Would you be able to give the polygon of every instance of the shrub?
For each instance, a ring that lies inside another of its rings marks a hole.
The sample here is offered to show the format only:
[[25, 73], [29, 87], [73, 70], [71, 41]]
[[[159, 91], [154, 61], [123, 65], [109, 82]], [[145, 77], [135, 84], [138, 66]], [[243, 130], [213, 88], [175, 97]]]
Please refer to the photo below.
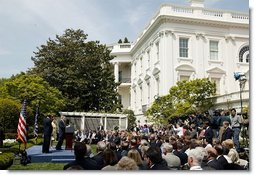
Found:
[[5, 139], [16, 139], [17, 137], [17, 133], [5, 133]]
[[17, 128], [19, 113], [20, 113], [21, 105], [19, 102], [11, 99], [6, 99], [0, 98], [0, 122], [2, 126], [4, 131], [6, 130], [4, 129], [13, 129]]
[[0, 170], [2, 170], [6, 169], [12, 165], [13, 161], [14, 153], [10, 152], [5, 152], [1, 154], [0, 155]]

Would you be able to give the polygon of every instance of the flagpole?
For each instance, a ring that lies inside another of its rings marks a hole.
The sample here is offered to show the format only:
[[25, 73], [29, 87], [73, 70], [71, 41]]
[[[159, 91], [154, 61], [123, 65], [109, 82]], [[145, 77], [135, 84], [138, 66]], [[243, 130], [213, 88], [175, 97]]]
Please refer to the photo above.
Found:
[[36, 106], [35, 120], [34, 118], [35, 122], [34, 120], [34, 131], [35, 141], [37, 145], [38, 133], [38, 119], [39, 113], [40, 101], [39, 101]]
[[18, 156], [21, 152], [20, 149], [21, 145], [20, 141], [19, 143], [19, 147]]

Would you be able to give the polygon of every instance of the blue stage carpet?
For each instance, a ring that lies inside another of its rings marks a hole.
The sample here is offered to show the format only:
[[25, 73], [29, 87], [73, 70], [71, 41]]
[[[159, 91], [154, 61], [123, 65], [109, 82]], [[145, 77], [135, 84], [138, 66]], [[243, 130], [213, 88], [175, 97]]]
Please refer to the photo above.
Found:
[[28, 156], [31, 156], [31, 159], [32, 163], [46, 162], [63, 163], [67, 163], [74, 160], [75, 158], [74, 154], [74, 150], [60, 150], [50, 149], [50, 153], [42, 153], [42, 145], [37, 145], [32, 147], [28, 149], [27, 148], [27, 152]]

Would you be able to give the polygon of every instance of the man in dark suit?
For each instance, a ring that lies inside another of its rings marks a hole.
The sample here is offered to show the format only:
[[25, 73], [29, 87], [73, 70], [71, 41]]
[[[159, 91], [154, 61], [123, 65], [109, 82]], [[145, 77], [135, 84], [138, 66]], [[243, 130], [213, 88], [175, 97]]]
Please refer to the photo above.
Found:
[[223, 141], [228, 139], [232, 139], [233, 135], [233, 131], [230, 127], [229, 129], [229, 122], [228, 121], [224, 121], [223, 123], [224, 131], [222, 134], [221, 142], [223, 142]]
[[44, 119], [43, 123], [44, 129], [44, 133], [43, 131], [44, 139], [42, 148], [42, 152], [45, 153], [49, 153], [49, 150], [51, 138], [52, 131], [53, 129], [51, 124], [52, 120], [52, 116], [50, 115], [49, 115], [45, 118]]
[[162, 154], [160, 148], [158, 147], [152, 147], [148, 148], [148, 149], [145, 154], [146, 156], [146, 160], [149, 167], [149, 170], [169, 170], [169, 168], [166, 161], [162, 158]]
[[65, 165], [63, 169], [66, 170], [66, 169], [70, 169], [72, 167], [78, 166], [82, 167], [83, 170], [96, 170], [98, 169], [96, 161], [87, 156], [86, 157], [87, 149], [86, 144], [82, 142], [76, 142], [74, 146], [74, 150], [75, 160]]
[[177, 149], [173, 151], [173, 154], [179, 157], [181, 161], [181, 163], [182, 167], [186, 162], [187, 164], [188, 159], [188, 155], [184, 152], [183, 152], [182, 148], [183, 150], [183, 144], [181, 142], [177, 142]]
[[100, 141], [97, 143], [97, 147], [96, 150], [97, 154], [93, 157], [91, 158], [96, 161], [98, 166], [98, 170], [101, 170], [104, 166], [104, 160], [103, 153], [106, 148], [106, 143], [104, 141]]
[[224, 147], [223, 149], [222, 145], [218, 144], [213, 147], [216, 149], [218, 156], [216, 157], [218, 164], [220, 164], [222, 168], [222, 170], [226, 169], [226, 168], [228, 165], [229, 164], [226, 158], [223, 156], [224, 152]]
[[65, 123], [65, 117], [63, 116], [61, 116], [61, 119], [58, 124], [58, 142], [56, 146], [56, 150], [60, 150], [62, 149], [61, 147], [63, 143], [63, 141], [65, 137], [65, 126], [66, 128]]
[[205, 136], [205, 141], [210, 144], [212, 145], [213, 137], [213, 130], [211, 129], [209, 125], [209, 121], [205, 121], [204, 125], [205, 129], [204, 138]]
[[207, 166], [213, 168], [211, 169], [219, 170], [223, 170], [223, 166], [219, 163], [217, 159], [216, 159], [218, 155], [216, 149], [212, 147], [210, 147], [206, 149], [208, 154], [207, 161], [208, 159]]

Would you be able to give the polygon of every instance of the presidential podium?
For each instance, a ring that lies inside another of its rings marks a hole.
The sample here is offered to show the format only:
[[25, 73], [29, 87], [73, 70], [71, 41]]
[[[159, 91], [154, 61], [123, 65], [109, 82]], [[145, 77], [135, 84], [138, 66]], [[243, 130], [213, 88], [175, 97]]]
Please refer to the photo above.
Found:
[[72, 126], [66, 126], [65, 131], [65, 142], [66, 140], [65, 149], [68, 150], [72, 150], [73, 148], [72, 149], [74, 137], [74, 127]]

